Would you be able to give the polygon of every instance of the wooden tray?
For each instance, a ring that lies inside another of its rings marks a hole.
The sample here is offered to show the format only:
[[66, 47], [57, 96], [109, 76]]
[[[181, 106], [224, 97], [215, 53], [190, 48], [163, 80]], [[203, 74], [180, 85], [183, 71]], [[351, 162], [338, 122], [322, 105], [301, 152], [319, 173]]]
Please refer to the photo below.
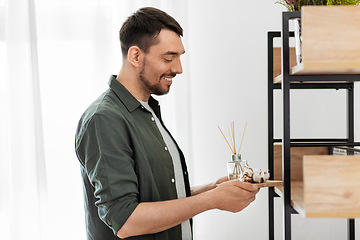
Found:
[[269, 180], [264, 183], [253, 183], [253, 184], [258, 186], [260, 188], [266, 187], [270, 187], [281, 186], [282, 185], [282, 181], [280, 180]]
[[[250, 183], [256, 185], [260, 188], [267, 187], [283, 186], [282, 185], [282, 181], [280, 180], [269, 180], [264, 183]], [[217, 187], [220, 184], [216, 184]], [[236, 180], [230, 180], [233, 181], [238, 181]]]

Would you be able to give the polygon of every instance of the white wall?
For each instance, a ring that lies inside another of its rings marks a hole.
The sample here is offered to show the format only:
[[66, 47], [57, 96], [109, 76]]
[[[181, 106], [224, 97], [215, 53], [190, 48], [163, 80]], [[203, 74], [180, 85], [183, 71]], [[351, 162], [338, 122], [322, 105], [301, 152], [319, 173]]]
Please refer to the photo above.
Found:
[[[234, 121], [238, 132], [236, 137], [240, 140], [244, 124], [248, 122], [241, 155], [255, 168], [267, 168], [267, 30], [281, 30], [281, 13], [285, 8], [269, 0], [253, 1], [234, 1], [230, 0], [218, 1], [199, 0], [188, 2], [188, 29], [185, 29], [186, 49], [188, 54], [190, 83], [192, 144], [191, 169], [191, 179], [193, 184], [197, 185], [212, 181], [226, 174], [226, 163], [230, 158], [230, 151], [217, 127], [218, 124], [223, 130], [230, 121]], [[292, 130], [292, 137], [345, 137], [344, 120], [345, 112], [339, 109], [344, 108], [345, 92], [332, 90], [324, 92], [314, 91], [308, 93], [292, 91]], [[234, 214], [218, 211], [211, 211], [195, 217], [195, 239], [267, 239], [268, 234], [267, 205], [267, 190], [262, 188], [257, 198], [248, 208], [238, 214]], [[342, 219], [306, 219], [297, 215], [292, 215], [293, 239], [346, 239], [346, 221]], [[276, 239], [282, 239], [282, 201], [276, 198], [275, 210], [276, 218]], [[281, 136], [281, 92], [275, 95], [276, 104], [276, 138]], [[317, 115], [312, 118], [303, 118], [305, 113]], [[315, 120], [315, 126], [310, 124]]]

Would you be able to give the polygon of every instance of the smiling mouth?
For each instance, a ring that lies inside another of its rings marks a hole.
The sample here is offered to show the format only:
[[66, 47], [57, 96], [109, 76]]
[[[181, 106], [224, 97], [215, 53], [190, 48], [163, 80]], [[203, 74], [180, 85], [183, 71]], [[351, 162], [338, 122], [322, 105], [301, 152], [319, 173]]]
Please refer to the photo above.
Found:
[[173, 83], [172, 82], [172, 79], [176, 76], [163, 76], [162, 79], [163, 79], [169, 84]]
[[172, 77], [163, 77], [164, 80], [168, 81], [172, 81]]

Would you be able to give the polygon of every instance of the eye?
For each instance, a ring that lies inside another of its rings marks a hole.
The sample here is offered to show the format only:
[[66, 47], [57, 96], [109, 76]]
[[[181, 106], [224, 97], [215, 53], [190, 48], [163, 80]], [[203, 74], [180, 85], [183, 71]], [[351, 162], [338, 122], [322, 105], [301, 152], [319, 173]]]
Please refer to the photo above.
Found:
[[172, 62], [173, 60], [173, 58], [165, 58], [164, 61], [167, 62]]

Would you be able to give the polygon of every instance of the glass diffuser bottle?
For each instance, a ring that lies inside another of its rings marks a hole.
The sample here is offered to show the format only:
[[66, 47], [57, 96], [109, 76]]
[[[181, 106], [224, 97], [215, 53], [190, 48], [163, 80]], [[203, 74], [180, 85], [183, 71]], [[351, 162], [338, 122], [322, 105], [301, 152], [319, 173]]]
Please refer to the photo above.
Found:
[[241, 180], [243, 176], [244, 171], [243, 170], [241, 158], [241, 155], [239, 154], [233, 154], [231, 157], [231, 162], [230, 160], [227, 164], [228, 178], [230, 180]]
[[240, 145], [238, 152], [236, 152], [235, 143], [235, 131], [234, 122], [230, 122], [230, 127], [228, 126], [230, 141], [228, 141], [219, 126], [218, 127], [225, 140], [230, 148], [230, 149], [232, 153], [231, 157], [231, 161], [227, 162], [228, 179], [231, 180], [242, 180], [243, 178], [244, 170], [242, 165], [243, 163], [241, 159], [241, 155], [240, 152], [243, 139], [247, 123], [245, 123], [245, 125]]

